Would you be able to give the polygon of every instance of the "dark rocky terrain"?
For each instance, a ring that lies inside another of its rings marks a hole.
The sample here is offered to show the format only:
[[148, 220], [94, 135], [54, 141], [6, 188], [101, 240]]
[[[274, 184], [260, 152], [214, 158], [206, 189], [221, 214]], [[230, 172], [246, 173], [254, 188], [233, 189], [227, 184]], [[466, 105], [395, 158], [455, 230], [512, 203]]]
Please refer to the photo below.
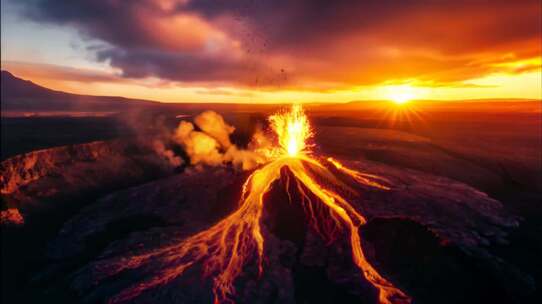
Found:
[[[155, 268], [166, 267], [155, 260], [137, 269], [108, 278], [102, 270], [118, 259], [173, 243], [210, 226], [234, 210], [247, 172], [239, 172], [227, 166], [198, 170], [182, 164], [174, 165], [154, 148], [151, 141], [176, 127], [180, 119], [208, 109], [217, 110], [236, 128], [231, 141], [241, 146], [277, 105], [178, 104], [168, 105], [141, 103], [136, 106], [122, 99], [78, 96], [46, 89], [2, 73], [2, 110], [25, 113], [16, 117], [2, 117], [2, 151], [0, 169], [2, 288], [2, 303], [101, 303], [131, 284], [136, 284]], [[420, 103], [421, 119], [396, 121], [392, 126], [380, 111], [382, 106], [367, 102], [336, 105], [307, 105], [309, 116], [315, 128], [316, 154], [331, 155], [353, 167], [388, 178], [394, 184], [391, 191], [382, 191], [356, 186], [342, 175], [341, 180], [357, 188], [359, 195], [349, 194], [348, 198], [370, 220], [361, 230], [362, 241], [369, 260], [382, 275], [413, 297], [415, 303], [538, 303], [542, 297], [542, 207], [542, 103], [528, 101], [490, 101], [471, 103]], [[341, 237], [327, 247], [307, 224], [298, 204], [289, 204], [284, 179], [266, 195], [264, 227], [267, 258], [263, 278], [253, 277], [256, 268], [249, 263], [238, 283], [237, 303], [375, 303], [375, 290], [363, 280], [352, 263], [347, 242]], [[137, 303], [211, 303], [210, 279], [201, 277], [197, 266], [182, 276], [137, 298]], [[98, 115], [79, 117], [77, 111], [91, 111]], [[183, 152], [176, 148], [176, 155], [183, 158]], [[84, 102], [89, 107], [79, 107], [77, 102]], [[65, 109], [73, 114], [56, 113]]]
[[[19, 208], [25, 219], [23, 227], [3, 227], [3, 266], [8, 266], [4, 273], [4, 301], [34, 302], [40, 300], [63, 302], [103, 302], [125, 288], [144, 278], [149, 269], [165, 266], [150, 264], [109, 278], [99, 271], [116, 259], [176, 242], [211, 225], [234, 210], [240, 194], [240, 187], [247, 174], [225, 167], [196, 170], [192, 167], [173, 175], [174, 170], [153, 153], [125, 142], [114, 141], [81, 145], [29, 153], [2, 162], [2, 190], [4, 203], [13, 208]], [[362, 230], [363, 245], [371, 261], [379, 271], [414, 298], [416, 303], [458, 303], [479, 303], [487, 301], [495, 303], [521, 303], [533, 297], [535, 286], [531, 276], [493, 253], [489, 246], [509, 244], [508, 234], [518, 227], [521, 219], [507, 212], [501, 203], [464, 183], [410, 169], [400, 169], [359, 158], [345, 163], [354, 168], [390, 179], [392, 190], [382, 191], [356, 186], [360, 196], [351, 195], [350, 200], [370, 221]], [[347, 242], [342, 237], [327, 247], [315, 232], [307, 227], [299, 206], [288, 204], [284, 181], [276, 184], [266, 196], [266, 213], [264, 224], [267, 258], [263, 278], [253, 278], [250, 264], [238, 282], [238, 302], [243, 303], [354, 303], [374, 303], [375, 291], [361, 279], [351, 261]], [[165, 285], [145, 293], [135, 300], [139, 303], [207, 303], [211, 301], [209, 279], [201, 278], [197, 266], [184, 275]], [[342, 180], [355, 187], [344, 175]]]
[[9, 304], [19, 297], [19, 290], [28, 284], [29, 276], [48, 262], [42, 253], [49, 240], [54, 236], [65, 221], [83, 207], [98, 198], [110, 192], [174, 173], [176, 168], [172, 167], [167, 160], [159, 156], [148, 146], [139, 142], [118, 140], [107, 142], [98, 142], [40, 150], [12, 157], [0, 163], [0, 176], [2, 243], [2, 299]]

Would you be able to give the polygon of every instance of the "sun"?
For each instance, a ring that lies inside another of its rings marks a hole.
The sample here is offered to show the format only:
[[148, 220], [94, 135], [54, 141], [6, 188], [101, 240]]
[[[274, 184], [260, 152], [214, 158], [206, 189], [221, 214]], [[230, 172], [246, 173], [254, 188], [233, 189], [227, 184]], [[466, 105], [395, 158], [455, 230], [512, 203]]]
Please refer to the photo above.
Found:
[[390, 102], [382, 102], [382, 120], [386, 122], [389, 127], [412, 126], [424, 120], [420, 111], [419, 102], [427, 93], [427, 89], [408, 85], [394, 85], [392, 86], [387, 86], [382, 88], [381, 94], [382, 98]]
[[391, 95], [390, 96], [391, 101], [398, 105], [402, 105], [410, 101], [414, 98], [414, 95], [406, 92], [398, 92]]
[[416, 98], [416, 96], [415, 89], [412, 87], [407, 85], [404, 85], [400, 86], [392, 86], [388, 87], [387, 91], [387, 98], [391, 100], [393, 102], [398, 105], [402, 105]]
[[393, 104], [400, 106], [407, 104], [414, 100], [419, 100], [428, 94], [428, 88], [420, 87], [409, 84], [401, 84], [399, 85], [389, 85], [381, 87], [380, 94], [382, 98], [393, 102]]

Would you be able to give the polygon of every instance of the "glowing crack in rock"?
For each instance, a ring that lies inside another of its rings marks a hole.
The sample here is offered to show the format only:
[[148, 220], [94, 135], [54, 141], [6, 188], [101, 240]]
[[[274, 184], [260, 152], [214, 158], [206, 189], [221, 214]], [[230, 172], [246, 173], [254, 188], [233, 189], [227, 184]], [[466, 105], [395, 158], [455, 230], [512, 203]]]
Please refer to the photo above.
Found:
[[[244, 183], [238, 209], [234, 212], [210, 228], [185, 239], [179, 243], [154, 250], [143, 254], [121, 259], [106, 268], [107, 277], [125, 270], [139, 267], [152, 259], [160, 259], [166, 266], [160, 269], [149, 279], [126, 289], [111, 299], [112, 303], [123, 302], [135, 298], [144, 291], [169, 282], [181, 275], [188, 268], [198, 263], [202, 265], [204, 274], [213, 278], [213, 291], [215, 303], [234, 302], [235, 291], [234, 282], [250, 259], [256, 258], [260, 275], [264, 270], [264, 250], [265, 242], [261, 229], [261, 223], [264, 204], [264, 195], [270, 190], [273, 183], [281, 178], [281, 170], [285, 168], [291, 172], [302, 198], [301, 203], [308, 216], [309, 224], [324, 237], [330, 237], [338, 228], [348, 232], [353, 261], [367, 281], [371, 283], [379, 292], [378, 299], [379, 303], [410, 303], [410, 298], [378, 273], [366, 259], [360, 243], [359, 227], [366, 223], [366, 219], [339, 194], [327, 188], [317, 181], [326, 181], [333, 185], [342, 185], [329, 169], [312, 156], [309, 141], [313, 134], [308, 120], [300, 105], [294, 105], [290, 112], [272, 115], [269, 119], [272, 130], [276, 133], [278, 144], [266, 151], [269, 161], [251, 174]], [[326, 161], [339, 171], [349, 176], [359, 183], [385, 190], [390, 188], [380, 183], [387, 181], [377, 176], [363, 173], [347, 168], [332, 157]]]

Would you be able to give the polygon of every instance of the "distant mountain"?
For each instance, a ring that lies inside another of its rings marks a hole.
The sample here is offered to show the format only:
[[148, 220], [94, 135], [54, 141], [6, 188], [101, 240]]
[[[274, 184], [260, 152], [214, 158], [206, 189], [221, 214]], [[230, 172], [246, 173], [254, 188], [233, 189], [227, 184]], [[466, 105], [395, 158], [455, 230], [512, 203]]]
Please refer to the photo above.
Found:
[[142, 107], [150, 107], [160, 105], [160, 103], [151, 101], [131, 99], [121, 97], [81, 95], [52, 90], [38, 85], [30, 81], [24, 80], [17, 77], [7, 71], [1, 71], [1, 97], [0, 102], [2, 111], [20, 111], [24, 112], [33, 111], [61, 111], [88, 112], [95, 111], [99, 112], [110, 111], [117, 111]]

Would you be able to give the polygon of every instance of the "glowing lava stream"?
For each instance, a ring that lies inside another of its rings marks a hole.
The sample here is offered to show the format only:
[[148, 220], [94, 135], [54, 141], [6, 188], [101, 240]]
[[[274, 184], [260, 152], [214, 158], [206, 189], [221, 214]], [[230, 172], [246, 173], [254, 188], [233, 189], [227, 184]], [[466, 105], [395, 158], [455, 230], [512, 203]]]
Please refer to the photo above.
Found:
[[[366, 260], [361, 246], [358, 228], [366, 222], [365, 218], [341, 196], [333, 191], [325, 188], [316, 181], [315, 176], [336, 185], [341, 184], [329, 170], [309, 154], [309, 147], [307, 141], [312, 135], [308, 121], [300, 106], [293, 106], [291, 112], [273, 115], [269, 119], [272, 128], [278, 136], [279, 146], [265, 152], [271, 157], [269, 162], [252, 173], [244, 184], [239, 206], [237, 210], [210, 228], [185, 239], [180, 243], [172, 245], [144, 254], [122, 259], [113, 265], [108, 265], [106, 271], [108, 276], [116, 274], [126, 269], [137, 268], [151, 259], [160, 259], [165, 266], [150, 279], [125, 290], [109, 301], [114, 303], [130, 300], [146, 290], [169, 282], [182, 274], [189, 267], [197, 263], [203, 264], [204, 275], [213, 276], [213, 291], [216, 303], [231, 302], [235, 294], [234, 281], [241, 273], [244, 265], [256, 254], [260, 275], [263, 271], [264, 239], [260, 228], [265, 194], [269, 191], [273, 183], [281, 178], [281, 169], [286, 168], [291, 172], [297, 185], [297, 189], [302, 196], [302, 204], [309, 217], [309, 222], [320, 235], [330, 237], [337, 228], [348, 228], [353, 260], [363, 275], [379, 292], [379, 303], [410, 303], [410, 298], [380, 275]], [[373, 180], [384, 180], [377, 176], [366, 174], [347, 168], [332, 158], [326, 159], [340, 171], [350, 176], [360, 183], [382, 189], [389, 189]], [[306, 189], [318, 200], [311, 200], [307, 194]]]

